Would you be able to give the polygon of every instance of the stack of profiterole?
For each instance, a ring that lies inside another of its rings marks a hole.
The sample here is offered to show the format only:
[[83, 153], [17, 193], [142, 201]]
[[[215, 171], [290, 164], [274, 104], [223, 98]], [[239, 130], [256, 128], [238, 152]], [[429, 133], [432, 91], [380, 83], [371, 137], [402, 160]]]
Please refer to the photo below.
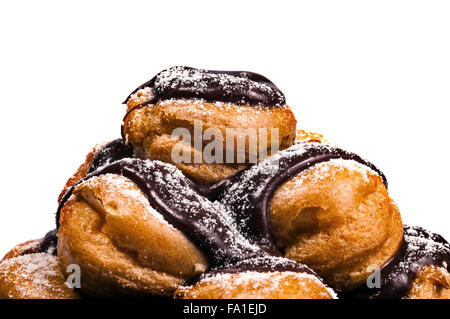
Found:
[[[440, 236], [418, 227], [403, 226], [398, 208], [388, 194], [386, 177], [378, 168], [358, 155], [328, 144], [320, 135], [296, 130], [296, 120], [281, 91], [265, 77], [251, 72], [210, 71], [184, 67], [174, 67], [163, 71], [137, 89], [126, 99], [127, 111], [123, 121], [121, 138], [93, 148], [84, 162], [67, 182], [59, 198], [55, 229], [39, 240], [33, 240], [17, 246], [6, 255], [0, 265], [0, 298], [70, 298], [120, 296], [168, 296], [178, 298], [344, 298], [450, 298], [450, 245]], [[181, 128], [192, 133], [199, 121], [203, 130], [214, 129], [223, 146], [220, 152], [240, 161], [207, 161], [202, 154], [204, 143], [200, 147], [173, 134], [174, 129]], [[65, 284], [75, 264], [80, 269], [81, 287], [73, 289]], [[172, 154], [175, 147], [189, 158], [200, 158], [200, 161], [174, 161]], [[257, 149], [250, 147], [249, 138], [243, 135], [249, 127], [254, 129]], [[239, 139], [247, 140], [242, 150], [237, 147]], [[227, 135], [227, 129], [233, 129], [234, 135]], [[273, 152], [275, 143], [279, 151]]]

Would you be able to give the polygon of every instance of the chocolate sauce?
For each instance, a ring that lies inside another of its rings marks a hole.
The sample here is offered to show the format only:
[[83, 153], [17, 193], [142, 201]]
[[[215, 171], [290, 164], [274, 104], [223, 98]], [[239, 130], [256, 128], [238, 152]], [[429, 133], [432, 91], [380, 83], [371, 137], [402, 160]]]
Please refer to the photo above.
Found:
[[126, 144], [124, 139], [119, 138], [110, 142], [106, 145], [97, 153], [92, 162], [88, 171], [88, 174], [92, 173], [102, 167], [110, 164], [118, 160], [125, 158], [129, 158], [133, 157], [133, 150], [132, 146]]
[[[214, 185], [202, 186], [196, 184], [185, 176], [173, 165], [156, 161], [135, 159], [119, 159], [123, 155], [128, 154], [123, 141], [118, 140], [109, 144], [100, 152], [93, 165], [89, 175], [77, 184], [92, 177], [110, 173], [123, 175], [133, 181], [144, 193], [152, 207], [162, 214], [164, 218], [176, 228], [188, 235], [209, 257], [212, 268], [204, 277], [213, 273], [252, 270], [268, 271], [268, 270], [312, 272], [308, 267], [281, 257], [280, 253], [274, 245], [268, 218], [267, 204], [276, 189], [285, 181], [315, 164], [335, 158], [353, 159], [379, 172], [385, 182], [384, 175], [372, 165], [356, 155], [334, 147], [307, 143], [297, 143], [290, 148], [264, 161]], [[250, 183], [253, 187], [246, 188], [246, 192], [238, 201], [235, 195], [228, 201], [228, 194], [232, 194], [243, 183]], [[72, 187], [63, 198], [57, 213], [57, 226], [61, 209], [72, 193]], [[214, 204], [202, 196], [221, 199]], [[224, 216], [234, 216], [235, 220], [230, 224]], [[102, 163], [111, 163], [102, 167]]]
[[[226, 219], [229, 213], [224, 207], [216, 205], [203, 197], [193, 189], [189, 180], [173, 165], [157, 161], [134, 159], [121, 159], [92, 173], [78, 183], [93, 177], [105, 174], [118, 174], [126, 177], [133, 181], [144, 193], [152, 207], [161, 214], [168, 222], [191, 238], [208, 256], [212, 267], [216, 266], [233, 263], [243, 259], [266, 255], [266, 251], [249, 243], [245, 237], [235, 229], [233, 224]], [[62, 200], [58, 209], [57, 218], [59, 219], [60, 210], [72, 193], [72, 187]]]
[[[91, 174], [100, 168], [108, 165], [116, 161], [124, 158], [128, 158], [133, 156], [133, 150], [131, 146], [127, 145], [123, 139], [117, 139], [112, 141], [107, 144], [97, 153], [92, 162], [87, 173]], [[58, 253], [57, 252], [57, 231], [59, 227], [59, 208], [56, 218], [56, 222], [57, 228], [48, 232], [44, 237], [40, 243], [38, 251], [43, 252], [54, 254]], [[66, 202], [68, 198], [66, 193], [61, 202]]]
[[133, 91], [127, 98], [124, 103], [128, 102], [132, 94], [136, 93], [140, 89], [148, 88], [152, 89], [153, 98], [148, 103], [153, 104], [159, 101], [170, 99], [199, 99], [211, 102], [228, 102], [236, 104], [242, 104], [266, 108], [283, 107], [286, 103], [285, 98], [282, 92], [268, 79], [260, 74], [244, 71], [227, 71], [207, 70], [181, 66], [176, 66], [171, 68], [164, 70], [159, 73], [149, 81], [143, 84]]
[[359, 156], [336, 147], [314, 143], [296, 143], [289, 148], [280, 152], [260, 163], [247, 169], [243, 173], [232, 177], [227, 181], [222, 181], [221, 187], [227, 187], [219, 197], [219, 201], [228, 207], [234, 214], [241, 231], [245, 233], [255, 244], [274, 249], [274, 241], [272, 235], [269, 217], [269, 209], [270, 201], [278, 188], [284, 183], [298, 174], [319, 163], [335, 159], [353, 160], [368, 167], [380, 175], [387, 188], [387, 181], [383, 173], [372, 164], [364, 160]]
[[393, 258], [381, 268], [380, 273], [381, 280], [379, 288], [370, 289], [365, 285], [353, 291], [343, 294], [342, 298], [384, 299], [400, 299], [406, 297], [413, 283], [416, 274], [422, 267], [429, 266], [439, 266], [447, 269], [450, 264], [450, 245], [442, 236], [430, 232], [420, 227], [416, 227], [404, 226], [404, 240], [399, 250]]
[[[88, 170], [88, 176], [92, 174], [101, 168], [121, 159], [133, 157], [133, 150], [132, 146], [126, 144], [125, 139], [119, 138], [108, 143], [96, 154]], [[69, 198], [73, 188], [73, 186], [63, 197], [60, 201], [65, 203]], [[59, 227], [59, 207], [56, 216], [56, 222], [57, 230]]]
[[50, 231], [42, 238], [42, 239], [40, 243], [39, 242], [38, 252], [43, 253], [47, 253], [56, 255], [57, 239], [57, 230], [55, 229]]
[[[104, 158], [98, 162], [111, 163], [98, 169], [93, 168], [91, 173], [77, 184], [92, 177], [110, 173], [123, 175], [131, 180], [138, 186], [148, 199], [151, 206], [161, 214], [168, 222], [191, 238], [207, 255], [211, 264], [211, 268], [196, 280], [219, 273], [246, 271], [291, 271], [314, 274], [308, 267], [291, 260], [282, 257], [274, 245], [253, 245], [248, 238], [252, 235], [238, 230], [234, 220], [229, 218], [232, 214], [226, 207], [217, 202], [213, 203], [205, 198], [198, 192], [199, 186], [186, 177], [173, 165], [156, 161], [125, 158], [114, 161]], [[232, 181], [231, 179], [208, 187], [202, 186], [204, 193], [212, 194], [221, 192]], [[60, 210], [71, 195], [76, 184], [63, 197], [57, 212], [57, 220], [59, 220]], [[116, 159], [120, 157], [105, 151], [98, 153]], [[233, 178], [238, 179], [239, 174]], [[120, 146], [122, 142], [117, 142]]]
[[[208, 186], [198, 185], [186, 177], [173, 165], [157, 161], [132, 159], [132, 150], [126, 146], [124, 141], [120, 139], [110, 143], [98, 153], [91, 166], [88, 176], [77, 183], [78, 184], [92, 177], [107, 174], [118, 174], [129, 178], [140, 188], [152, 207], [160, 213], [166, 220], [193, 240], [206, 254], [210, 260], [211, 268], [200, 276], [192, 280], [191, 284], [207, 277], [222, 273], [234, 273], [248, 271], [268, 272], [273, 271], [291, 271], [314, 274], [312, 270], [306, 266], [282, 257], [274, 244], [269, 221], [269, 205], [274, 193], [285, 182], [316, 164], [334, 159], [354, 160], [378, 173], [387, 187], [387, 182], [383, 173], [372, 164], [357, 155], [335, 147], [313, 143], [297, 143], [285, 150], [218, 183]], [[362, 298], [403, 298], [411, 287], [415, 275], [422, 266], [450, 264], [450, 246], [441, 236], [430, 233], [418, 227], [405, 227], [405, 240], [398, 252], [381, 270], [382, 284], [381, 289], [361, 288], [342, 296]], [[48, 247], [56, 246], [56, 230], [47, 234], [41, 244], [42, 251], [48, 251]], [[72, 194], [73, 186], [63, 198], [57, 212], [57, 227], [61, 208]], [[204, 197], [218, 200], [213, 203]]]

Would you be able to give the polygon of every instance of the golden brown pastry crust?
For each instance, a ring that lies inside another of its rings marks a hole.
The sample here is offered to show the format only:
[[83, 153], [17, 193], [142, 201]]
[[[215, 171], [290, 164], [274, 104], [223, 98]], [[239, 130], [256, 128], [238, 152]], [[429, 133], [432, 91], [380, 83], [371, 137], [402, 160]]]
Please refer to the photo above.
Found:
[[66, 280], [60, 268], [58, 257], [44, 253], [32, 253], [7, 259], [0, 262], [0, 299], [77, 299], [81, 297], [76, 291], [65, 285]]
[[146, 197], [132, 181], [120, 175], [107, 174], [92, 178], [80, 184], [75, 188], [72, 196], [62, 208], [58, 236], [58, 253], [63, 267], [72, 264], [79, 264], [83, 274], [82, 290], [91, 295], [111, 295], [122, 294], [134, 295], [139, 294], [170, 295], [180, 284], [207, 269], [207, 260], [203, 255], [185, 235], [173, 227], [151, 208]]
[[288, 181], [276, 191], [270, 205], [270, 216], [277, 245], [284, 253], [285, 257], [304, 263], [314, 270], [334, 288], [351, 289], [364, 283], [367, 277], [371, 274], [370, 265], [383, 266], [397, 251], [403, 239], [403, 228], [400, 214], [397, 207], [389, 196], [380, 176], [354, 161], [333, 160], [315, 166]]
[[[250, 106], [225, 103], [219, 103], [195, 102], [187, 100], [164, 101], [153, 104], [145, 104], [148, 99], [148, 91], [142, 89], [132, 96], [128, 103], [127, 113], [123, 123], [123, 131], [125, 139], [133, 145], [137, 157], [145, 159], [149, 158], [174, 164], [187, 175], [197, 182], [203, 184], [208, 184], [219, 181], [234, 174], [246, 166], [250, 157], [248, 143], [246, 143], [245, 154], [246, 163], [218, 163], [208, 164], [204, 162], [200, 163], [173, 163], [171, 155], [174, 145], [178, 143], [180, 139], [171, 135], [175, 128], [187, 128], [193, 136], [194, 121], [201, 121], [203, 132], [207, 129], [212, 128], [220, 131], [224, 139], [224, 154], [226, 154], [226, 129], [238, 129], [235, 134], [235, 148], [231, 151], [236, 155], [236, 141], [239, 137], [246, 138], [246, 130], [251, 127], [257, 131], [257, 144], [260, 138], [259, 129], [267, 129], [267, 144], [268, 154], [270, 154], [271, 140], [271, 128], [279, 129], [279, 149], [284, 149], [292, 145], [295, 139], [295, 133], [296, 121], [291, 109], [287, 106], [280, 108], [261, 109]], [[198, 151], [191, 145], [183, 145], [193, 159], [193, 154]]]
[[331, 299], [335, 298], [333, 291], [325, 286], [318, 278], [310, 274], [290, 272], [271, 272], [267, 273], [251, 272], [242, 272], [244, 273], [219, 274], [201, 281], [192, 286], [184, 287], [180, 287], [175, 293], [175, 298], [184, 299]]
[[411, 288], [408, 293], [406, 297], [408, 299], [450, 299], [450, 275], [446, 268], [434, 266], [428, 266], [421, 269], [416, 275]]

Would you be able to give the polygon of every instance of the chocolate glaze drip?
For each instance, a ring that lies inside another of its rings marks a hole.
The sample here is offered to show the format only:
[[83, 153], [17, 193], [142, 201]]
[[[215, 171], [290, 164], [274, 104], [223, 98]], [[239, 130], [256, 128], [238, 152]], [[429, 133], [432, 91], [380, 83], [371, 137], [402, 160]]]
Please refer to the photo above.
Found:
[[[385, 175], [374, 165], [368, 162], [357, 155], [338, 148], [316, 143], [304, 143], [298, 142], [296, 146], [290, 146], [293, 148], [304, 147], [306, 152], [294, 159], [290, 159], [289, 161], [295, 164], [297, 168], [289, 171], [286, 175], [287, 180], [293, 177], [297, 174], [319, 163], [338, 158], [354, 160], [370, 168], [380, 175], [387, 188], [388, 183]], [[243, 179], [245, 174], [250, 170], [254, 170], [255, 166], [248, 166], [248, 167], [232, 176], [224, 179], [212, 185], [199, 185], [192, 181], [192, 187], [196, 189], [200, 194], [212, 200], [216, 200], [219, 199], [226, 189], [230, 188], [233, 184], [237, 185]], [[270, 181], [267, 181], [267, 185], [275, 190], [282, 185], [270, 185]], [[282, 170], [286, 171], [289, 167], [290, 164], [285, 160], [283, 160], [286, 164]], [[257, 165], [266, 165], [268, 164], [263, 162]], [[288, 149], [285, 151], [289, 152], [292, 150]], [[260, 189], [265, 188], [262, 185]], [[252, 181], [252, 183], [256, 183], [256, 181]], [[263, 170], [261, 173], [265, 174]]]
[[224, 191], [235, 181], [248, 169], [248, 167], [243, 170], [237, 173], [230, 177], [224, 179], [214, 184], [208, 185], [204, 185], [198, 184], [191, 180], [190, 181], [192, 186], [198, 193], [207, 198], [213, 201], [217, 200]]
[[[131, 158], [133, 155], [133, 150], [132, 146], [126, 144], [125, 139], [119, 138], [108, 143], [96, 154], [88, 170], [88, 176], [92, 174], [101, 168], [121, 159], [127, 158]], [[66, 202], [72, 193], [73, 187], [62, 197], [60, 205]], [[57, 230], [59, 227], [59, 213], [60, 209], [58, 208], [56, 216], [56, 225], [57, 227], [55, 231], [57, 235]]]
[[219, 197], [219, 201], [228, 207], [234, 214], [241, 231], [249, 235], [254, 243], [271, 249], [275, 249], [271, 231], [269, 216], [269, 204], [276, 190], [285, 182], [316, 164], [334, 159], [354, 160], [368, 167], [379, 174], [387, 188], [387, 181], [383, 173], [372, 164], [364, 160], [359, 156], [336, 147], [314, 143], [297, 143], [289, 148], [276, 154], [255, 166], [250, 167], [240, 174], [222, 182], [221, 187], [227, 187]]
[[[234, 273], [248, 271], [268, 272], [273, 271], [291, 271], [315, 274], [308, 267], [282, 257], [274, 245], [271, 233], [268, 212], [270, 200], [277, 189], [286, 181], [316, 164], [338, 158], [356, 161], [370, 168], [381, 176], [387, 187], [386, 178], [380, 170], [357, 155], [335, 147], [312, 143], [298, 143], [266, 160], [216, 184], [208, 186], [198, 185], [183, 175], [172, 165], [156, 161], [134, 159], [126, 158], [132, 156], [132, 150], [126, 146], [124, 141], [120, 139], [108, 144], [98, 153], [91, 166], [89, 175], [78, 183], [93, 177], [109, 173], [123, 175], [131, 180], [143, 191], [151, 206], [161, 213], [168, 222], [191, 238], [209, 257], [212, 268], [190, 282], [192, 284], [204, 278], [221, 273]], [[440, 236], [426, 231], [418, 227], [405, 227], [405, 239], [397, 254], [381, 269], [382, 289], [360, 288], [350, 293], [346, 293], [343, 297], [372, 298], [403, 298], [410, 289], [416, 273], [422, 266], [450, 264], [450, 245]], [[47, 233], [40, 246], [40, 251], [49, 252], [56, 244], [56, 230]], [[237, 222], [230, 225], [218, 217], [231, 213]], [[60, 203], [57, 214], [57, 221], [61, 209], [72, 193], [72, 187]], [[215, 205], [206, 200], [202, 196], [218, 200]], [[183, 198], [173, 198], [175, 192]], [[201, 203], [195, 209], [191, 203]], [[236, 240], [235, 236], [242, 236], [241, 240]]]
[[[193, 184], [193, 188], [202, 195], [213, 200], [217, 200], [224, 205], [233, 213], [240, 231], [253, 243], [263, 248], [273, 256], [280, 256], [279, 252], [275, 246], [271, 230], [268, 208], [271, 199], [276, 190], [285, 182], [298, 174], [319, 163], [338, 158], [357, 161], [378, 173], [387, 187], [387, 181], [383, 173], [372, 164], [364, 160], [357, 155], [335, 147], [314, 143], [296, 143], [288, 149], [277, 154], [254, 166], [249, 167], [238, 173], [213, 185], [207, 186]], [[264, 258], [245, 260], [234, 266], [221, 267], [209, 271], [193, 282], [217, 273], [259, 270], [266, 271], [274, 264], [274, 257]], [[287, 263], [285, 258], [280, 258], [281, 262], [278, 266], [280, 271], [290, 271], [302, 265], [292, 261]]]
[[[107, 144], [97, 153], [92, 162], [88, 171], [88, 175], [94, 172], [100, 168], [120, 159], [124, 158], [133, 157], [133, 151], [132, 147], [127, 145], [123, 139], [117, 139], [112, 141]], [[56, 219], [57, 228], [48, 232], [44, 237], [40, 243], [38, 251], [43, 252], [55, 254], [57, 253], [57, 229], [59, 226], [59, 208]], [[62, 200], [62, 201], [66, 202], [68, 198], [66, 193]]]
[[164, 70], [159, 73], [149, 81], [143, 84], [133, 91], [127, 98], [124, 103], [128, 102], [132, 94], [143, 88], [152, 88], [153, 98], [148, 103], [152, 104], [162, 100], [173, 99], [201, 99], [210, 102], [228, 102], [236, 104], [242, 104], [267, 108], [284, 106], [286, 103], [283, 93], [268, 79], [260, 74], [244, 71], [227, 71], [207, 70], [181, 66], [177, 66]]
[[[277, 188], [285, 181], [315, 164], [335, 158], [352, 159], [368, 166], [379, 173], [385, 182], [384, 175], [371, 164], [365, 161], [355, 154], [333, 147], [315, 144], [299, 143], [284, 151], [260, 163], [214, 185], [202, 186], [195, 184], [172, 165], [156, 161], [120, 158], [129, 154], [123, 140], [116, 140], [106, 146], [95, 159], [90, 170], [90, 174], [78, 183], [93, 177], [109, 173], [122, 175], [133, 181], [143, 191], [151, 206], [164, 216], [167, 221], [190, 237], [209, 257], [212, 268], [200, 278], [221, 272], [256, 271], [292, 271], [314, 273], [307, 267], [282, 257], [273, 243], [267, 211], [267, 203]], [[226, 196], [246, 179], [255, 187], [246, 189], [246, 195], [236, 202], [236, 195], [229, 203]], [[227, 213], [236, 217], [237, 224], [224, 223], [219, 217]], [[72, 187], [63, 198], [57, 211], [57, 226], [59, 220], [60, 210], [71, 195], [74, 187]], [[223, 203], [219, 208], [202, 197], [219, 198]], [[187, 204], [203, 200], [211, 205], [201, 205], [194, 209]], [[183, 198], [172, 199], [174, 192], [182, 193]], [[177, 185], [176, 189], [168, 190], [169, 185]], [[235, 236], [242, 236], [241, 240], [236, 240]], [[106, 162], [110, 165], [103, 166]]]
[[404, 226], [404, 240], [396, 255], [380, 269], [381, 282], [380, 289], [376, 288], [370, 289], [365, 285], [355, 290], [342, 295], [343, 298], [385, 299], [398, 299], [406, 297], [413, 283], [416, 273], [422, 268], [426, 266], [439, 266], [447, 269], [450, 264], [450, 245], [442, 236], [430, 232], [420, 227], [416, 227]]
[[50, 231], [43, 237], [43, 238], [39, 244], [38, 251], [38, 252], [43, 253], [47, 253], [56, 255], [57, 239], [57, 230], [55, 229]]
[[92, 173], [102, 167], [110, 164], [118, 160], [125, 158], [129, 158], [133, 157], [133, 150], [132, 146], [126, 144], [124, 139], [119, 138], [110, 142], [106, 145], [97, 153], [92, 162], [88, 171], [88, 174]]
[[[315, 273], [306, 266], [281, 257], [280, 253], [273, 247], [268, 247], [252, 245], [247, 238], [249, 234], [244, 234], [238, 231], [234, 222], [228, 223], [223, 217], [231, 214], [226, 208], [218, 203], [213, 204], [197, 192], [196, 184], [186, 177], [173, 165], [156, 161], [135, 159], [120, 159], [115, 161], [120, 155], [107, 151], [101, 151], [99, 156], [105, 157], [93, 161], [111, 164], [105, 166], [99, 165], [93, 166], [92, 171], [87, 177], [77, 183], [78, 184], [92, 177], [110, 173], [123, 175], [131, 180], [140, 188], [147, 198], [151, 206], [160, 213], [168, 222], [191, 238], [208, 256], [212, 268], [195, 280], [219, 273], [246, 271], [292, 271], [313, 274]], [[58, 209], [57, 216], [58, 222], [61, 209], [73, 192], [75, 185], [64, 196]], [[107, 145], [119, 145], [119, 147], [106, 147], [106, 149], [118, 150], [124, 155], [122, 142], [115, 141]], [[205, 192], [214, 193], [222, 189], [222, 184], [209, 186], [210, 190]], [[196, 206], [192, 204], [200, 203]]]
[[[222, 211], [200, 195], [191, 187], [191, 182], [173, 165], [156, 161], [133, 159], [122, 159], [100, 169], [89, 175], [77, 184], [92, 177], [110, 173], [122, 175], [130, 179], [140, 188], [147, 198], [151, 206], [157, 211], [162, 214], [167, 221], [194, 240], [198, 245], [210, 258], [210, 263], [214, 266], [237, 262], [244, 257], [248, 258], [265, 255], [267, 253], [258, 247], [250, 245], [245, 238], [234, 229], [232, 224], [226, 223], [223, 217], [226, 212]], [[57, 214], [58, 219], [62, 207], [71, 195], [74, 187], [72, 187], [64, 197], [60, 204]]]
[[298, 263], [292, 260], [281, 257], [277, 257], [268, 255], [270, 256], [265, 256], [245, 259], [233, 264], [215, 268], [209, 271], [208, 276], [212, 274], [223, 273], [236, 273], [248, 271], [266, 272], [281, 271], [303, 272], [308, 274], [315, 275], [315, 273], [309, 268], [306, 265]]

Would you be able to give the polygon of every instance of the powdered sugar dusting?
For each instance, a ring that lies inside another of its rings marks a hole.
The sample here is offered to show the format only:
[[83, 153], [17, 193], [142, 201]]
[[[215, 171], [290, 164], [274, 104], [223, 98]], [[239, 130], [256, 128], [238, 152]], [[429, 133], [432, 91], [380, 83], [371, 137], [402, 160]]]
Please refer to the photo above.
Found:
[[[192, 187], [192, 185], [179, 169], [172, 165], [161, 161], [143, 160], [127, 158], [115, 163], [121, 166], [123, 170], [133, 169], [134, 175], [149, 185], [152, 193], [156, 194], [156, 200], [163, 203], [163, 206], [168, 208], [167, 215], [162, 213], [165, 218], [184, 219], [189, 220], [188, 224], [192, 235], [201, 235], [205, 245], [213, 244], [212, 241], [217, 234], [221, 234], [220, 237], [236, 257], [240, 254], [251, 252], [256, 252], [261, 249], [257, 246], [252, 244], [238, 231], [231, 213], [221, 203], [213, 203], [196, 192]], [[142, 197], [143, 192], [135, 190], [125, 194], [131, 198]], [[218, 248], [214, 253], [218, 256], [226, 253]], [[115, 178], [118, 183], [116, 187], [118, 188], [122, 187], [119, 179]]]
[[[285, 104], [284, 97], [280, 91], [264, 82], [252, 80], [246, 76], [246, 72], [242, 72], [238, 74], [231, 74], [223, 72], [209, 72], [209, 70], [188, 68], [180, 66], [176, 66], [165, 70], [159, 73], [156, 77], [154, 85], [156, 91], [163, 90], [169, 88], [174, 89], [180, 87], [192, 88], [200, 96], [209, 90], [211, 83], [218, 86], [223, 90], [225, 95], [232, 95], [239, 91], [246, 92], [250, 92], [254, 91], [261, 92], [269, 96], [276, 101], [276, 106], [281, 106]], [[246, 100], [243, 95], [239, 103], [245, 104]]]
[[[282, 151], [251, 167], [245, 171], [234, 180], [229, 188], [225, 190], [219, 201], [236, 213], [238, 224], [241, 230], [251, 228], [254, 223], [254, 212], [262, 207], [261, 203], [270, 197], [269, 191], [275, 192], [281, 184], [277, 185], [275, 181], [285, 178], [284, 182], [297, 175], [309, 170], [314, 173], [314, 178], [318, 180], [324, 180], [330, 176], [331, 170], [330, 171], [331, 164], [341, 170], [346, 170], [359, 173], [365, 182], [369, 182], [369, 174], [379, 174], [370, 167], [371, 164], [365, 161], [355, 154], [347, 152], [332, 146], [315, 143], [296, 143], [287, 149]], [[301, 178], [296, 181], [300, 187], [303, 182], [303, 179]], [[263, 214], [266, 212], [259, 212]]]
[[153, 89], [149, 87], [145, 87], [145, 88], [140, 89], [136, 92], [135, 93], [130, 95], [129, 99], [133, 101], [134, 104], [139, 104], [152, 100], [154, 97]]
[[[136, 202], [145, 207], [143, 211], [144, 215], [143, 219], [147, 220], [149, 213], [165, 226], [168, 227], [173, 228], [173, 226], [167, 222], [165, 218], [152, 207], [140, 188], [136, 187], [129, 179], [123, 176], [111, 173], [102, 175], [102, 179], [105, 180], [108, 186], [104, 191], [113, 199], [119, 193], [122, 200], [125, 199], [128, 206], [132, 206]], [[97, 182], [95, 179], [88, 179], [81, 185], [93, 188]]]
[[[377, 173], [370, 168], [357, 162], [353, 160], [336, 159], [332, 159], [325, 162], [319, 163], [304, 171], [302, 175], [303, 177], [307, 173], [313, 173], [308, 175], [317, 181], [323, 181], [328, 180], [333, 177], [331, 169], [332, 167], [340, 172], [348, 171], [360, 175], [363, 181], [367, 183], [370, 182], [369, 175], [377, 175]], [[304, 182], [304, 178], [298, 178], [295, 183], [296, 187], [300, 187]]]
[[[405, 240], [408, 245], [408, 249], [407, 251], [408, 255], [407, 260], [417, 260], [421, 259], [421, 256], [431, 257], [440, 254], [447, 254], [447, 261], [450, 261], [450, 244], [444, 240], [441, 236], [433, 233], [420, 227], [405, 227]], [[440, 266], [447, 268], [448, 264], [444, 260]], [[399, 266], [404, 267], [408, 267], [407, 263], [404, 263]]]
[[193, 189], [180, 181], [186, 178], [179, 169], [172, 165], [158, 161], [156, 162], [145, 161], [144, 163], [149, 167], [156, 164], [165, 166], [171, 174], [157, 170], [155, 170], [156, 180], [166, 187], [168, 192], [172, 195], [170, 205], [176, 207], [182, 211], [186, 210], [193, 214], [199, 213], [204, 210], [210, 212], [211, 216], [202, 216], [203, 227], [210, 229], [217, 229], [219, 226], [218, 222], [223, 225], [228, 226], [226, 230], [222, 229], [218, 231], [226, 231], [226, 242], [238, 252], [243, 249], [253, 251], [260, 250], [257, 246], [252, 245], [237, 229], [234, 225], [235, 221], [229, 211], [222, 205], [218, 203], [213, 203], [204, 197], [200, 195]]
[[40, 245], [41, 241], [39, 240], [33, 240], [26, 244], [21, 246], [20, 249], [22, 251], [37, 251]]
[[[158, 102], [158, 105], [164, 106], [171, 105], [177, 106], [188, 105], [195, 105], [200, 109], [212, 115], [217, 114], [218, 110], [232, 110], [238, 113], [242, 113], [244, 112], [243, 108], [232, 103], [218, 101], [210, 102], [200, 98], [196, 99], [181, 99], [171, 98], [173, 99], [168, 99]], [[263, 108], [258, 106], [254, 106], [252, 110], [252, 117], [259, 113], [263, 112]], [[214, 109], [206, 107], [210, 105], [216, 106]], [[283, 106], [280, 108], [284, 108], [288, 106]]]
[[[280, 160], [283, 158], [288, 158], [306, 153], [306, 149], [302, 147], [291, 147], [283, 151], [277, 153], [269, 158], [246, 170], [239, 179], [238, 183], [233, 183], [230, 188], [226, 190], [221, 199], [221, 202], [225, 204], [230, 202], [234, 202], [238, 199], [241, 204], [238, 208], [243, 211], [248, 210], [252, 200], [250, 189], [255, 189], [262, 185], [261, 180], [266, 182], [270, 179], [278, 172]], [[258, 175], [261, 178], [255, 179]], [[260, 188], [260, 192], [265, 189]], [[255, 195], [258, 196], [259, 192]]]
[[[315, 276], [307, 273], [303, 273], [287, 271], [281, 272], [272, 272], [272, 273], [252, 271], [244, 271], [246, 272], [241, 272], [237, 275], [233, 273], [223, 273], [203, 279], [202, 282], [206, 284], [212, 282], [217, 285], [220, 285], [221, 290], [228, 293], [233, 293], [233, 291], [239, 291], [244, 286], [251, 287], [251, 289], [263, 295], [270, 295], [283, 290], [282, 289], [287, 280], [297, 280], [298, 290], [307, 289], [312, 283], [325, 288], [326, 293], [323, 293], [323, 298], [330, 296], [334, 299], [337, 299], [337, 295], [332, 289], [323, 286], [322, 282]], [[193, 287], [188, 287], [184, 289], [189, 289]]]
[[[7, 278], [10, 278], [10, 273], [11, 269], [15, 269], [14, 277], [16, 277], [15, 281], [28, 282], [29, 284], [16, 285], [15, 288], [19, 294], [19, 298], [35, 297], [40, 291], [44, 296], [46, 291], [51, 291], [57, 293], [63, 293], [63, 288], [53, 285], [50, 280], [60, 277], [63, 278], [61, 273], [57, 271], [59, 266], [57, 257], [44, 253], [37, 253], [17, 257], [3, 261], [0, 265], [0, 276]], [[33, 295], [29, 296], [28, 287], [33, 286]]]
[[[404, 243], [399, 251], [393, 264], [388, 264], [389, 269], [383, 279], [385, 286], [393, 285], [406, 284], [408, 283], [397, 282], [406, 276], [414, 278], [414, 274], [423, 267], [430, 265], [434, 265], [448, 269], [448, 265], [450, 261], [450, 244], [443, 238], [439, 235], [431, 232], [420, 227], [416, 227], [404, 226]], [[410, 288], [406, 285], [406, 290]]]

